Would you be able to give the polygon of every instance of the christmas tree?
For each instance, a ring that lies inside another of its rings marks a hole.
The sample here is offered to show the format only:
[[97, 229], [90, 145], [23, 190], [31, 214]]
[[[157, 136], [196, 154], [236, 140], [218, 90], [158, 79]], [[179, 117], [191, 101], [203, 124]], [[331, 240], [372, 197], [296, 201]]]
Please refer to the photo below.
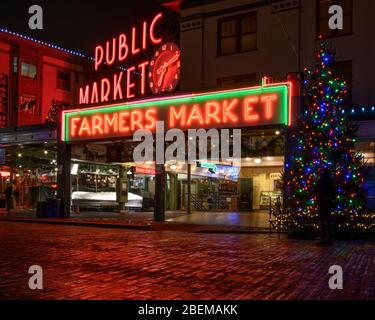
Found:
[[58, 115], [60, 108], [60, 107], [53, 98], [52, 103], [52, 104], [49, 112], [46, 118], [46, 122], [50, 124], [57, 124], [58, 120]]
[[344, 99], [347, 92], [347, 85], [334, 73], [334, 53], [328, 46], [327, 42], [321, 41], [317, 51], [315, 68], [311, 69], [305, 69], [305, 77], [303, 89], [304, 95], [304, 113], [296, 129], [292, 135], [293, 152], [285, 164], [285, 170], [283, 179], [284, 211], [279, 216], [282, 225], [292, 228], [307, 226], [318, 227], [317, 218], [318, 214], [316, 188], [317, 181], [325, 168], [329, 168], [336, 188], [336, 196], [332, 210], [332, 214], [337, 228], [352, 228], [356, 223], [359, 213], [363, 210], [365, 202], [364, 177], [365, 169], [363, 156], [355, 151], [356, 135], [356, 127], [347, 120], [342, 112]]

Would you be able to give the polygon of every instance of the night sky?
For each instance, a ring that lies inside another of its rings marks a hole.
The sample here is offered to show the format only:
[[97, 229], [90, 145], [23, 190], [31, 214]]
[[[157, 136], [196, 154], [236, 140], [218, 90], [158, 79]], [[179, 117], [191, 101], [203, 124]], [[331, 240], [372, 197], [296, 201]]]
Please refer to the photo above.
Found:
[[[168, 11], [160, 5], [157, 0], [106, 0], [100, 1], [78, 0], [65, 0], [61, 1], [55, 0], [0, 0], [0, 26], [53, 44], [59, 45], [65, 48], [84, 52], [93, 56], [93, 51], [96, 44], [104, 41], [112, 37], [121, 32], [129, 33], [130, 27], [134, 24], [140, 25], [143, 18], [148, 19], [161, 10], [166, 13], [167, 20], [168, 16]], [[44, 30], [30, 30], [28, 26], [29, 17], [32, 16], [28, 12], [29, 7], [35, 4], [42, 6], [44, 17]], [[169, 17], [171, 24], [166, 23], [167, 32], [176, 32], [176, 19]]]

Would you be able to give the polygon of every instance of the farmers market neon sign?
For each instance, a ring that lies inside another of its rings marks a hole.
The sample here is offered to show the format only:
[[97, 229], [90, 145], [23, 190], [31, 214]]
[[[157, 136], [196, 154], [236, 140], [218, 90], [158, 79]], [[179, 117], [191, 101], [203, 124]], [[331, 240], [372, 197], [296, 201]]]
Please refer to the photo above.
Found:
[[291, 91], [291, 83], [288, 82], [234, 90], [221, 91], [199, 94], [191, 94], [180, 96], [153, 99], [121, 104], [63, 111], [62, 136], [63, 141], [78, 141], [97, 140], [132, 136], [137, 129], [147, 129], [155, 132], [156, 122], [161, 120], [165, 121], [167, 129], [178, 128], [185, 130], [197, 128], [225, 128], [276, 125], [288, 125], [290, 121]]

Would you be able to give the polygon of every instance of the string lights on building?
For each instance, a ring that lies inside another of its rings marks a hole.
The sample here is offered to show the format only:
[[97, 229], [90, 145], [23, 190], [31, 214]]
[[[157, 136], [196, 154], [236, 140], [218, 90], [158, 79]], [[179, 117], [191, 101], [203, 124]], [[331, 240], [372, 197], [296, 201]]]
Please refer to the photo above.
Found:
[[[61, 51], [65, 53], [77, 56], [83, 58], [85, 58], [91, 61], [95, 61], [95, 57], [89, 56], [81, 52], [74, 50], [67, 49], [60, 46], [43, 41], [34, 38], [26, 35], [3, 28], [0, 27], [0, 32], [1, 32], [14, 36], [30, 41], [31, 41], [40, 45], [44, 46]], [[117, 69], [124, 71], [128, 71], [126, 70], [128, 69], [120, 66], [116, 66], [116, 70]], [[139, 76], [141, 75], [139, 72], [135, 71], [132, 73]], [[106, 64], [106, 62], [103, 63]]]

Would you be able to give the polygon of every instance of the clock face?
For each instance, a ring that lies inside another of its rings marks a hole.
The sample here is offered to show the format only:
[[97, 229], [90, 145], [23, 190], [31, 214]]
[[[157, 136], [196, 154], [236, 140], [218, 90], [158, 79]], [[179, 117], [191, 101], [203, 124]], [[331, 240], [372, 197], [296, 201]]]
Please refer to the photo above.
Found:
[[174, 90], [177, 85], [180, 78], [180, 50], [176, 44], [172, 43], [166, 43], [161, 46], [155, 53], [150, 63], [148, 75], [150, 88], [154, 94], [166, 92], [166, 91], [171, 92]]

